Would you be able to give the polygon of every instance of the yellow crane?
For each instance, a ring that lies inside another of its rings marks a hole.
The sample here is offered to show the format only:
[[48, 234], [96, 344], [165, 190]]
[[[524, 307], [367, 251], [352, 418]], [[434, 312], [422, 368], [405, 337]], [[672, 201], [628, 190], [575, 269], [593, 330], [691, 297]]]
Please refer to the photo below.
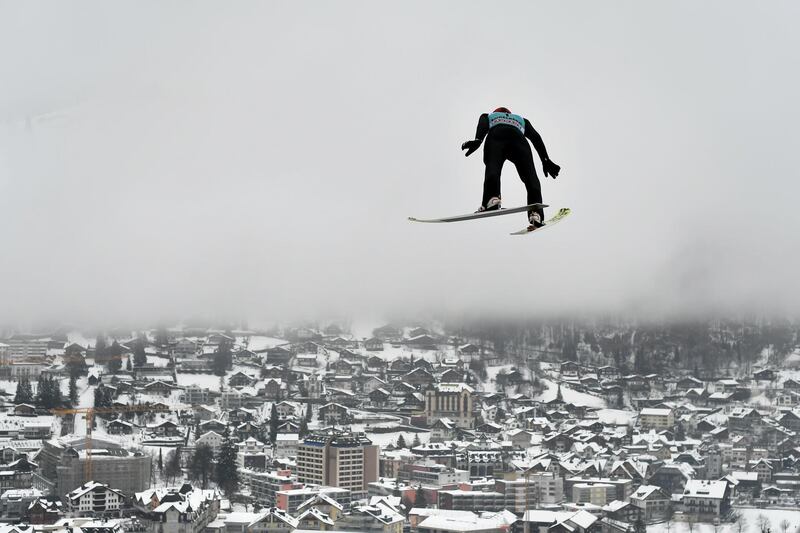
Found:
[[130, 413], [145, 412], [169, 412], [172, 410], [165, 407], [150, 405], [124, 405], [126, 406], [103, 407], [56, 408], [49, 411], [53, 414], [62, 416], [69, 415], [84, 414], [86, 421], [86, 439], [85, 443], [86, 457], [84, 468], [85, 482], [92, 481], [93, 474], [92, 465], [92, 432], [93, 422], [95, 415], [100, 414]]

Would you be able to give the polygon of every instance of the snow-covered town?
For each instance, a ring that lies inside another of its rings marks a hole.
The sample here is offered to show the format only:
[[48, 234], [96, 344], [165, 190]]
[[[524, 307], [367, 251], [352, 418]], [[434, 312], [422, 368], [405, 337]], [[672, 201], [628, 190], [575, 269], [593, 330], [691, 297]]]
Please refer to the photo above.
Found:
[[2, 533], [30, 533], [34, 531], [245, 533], [264, 531], [332, 530], [382, 533], [507, 532], [777, 531], [793, 533], [800, 525], [800, 364], [796, 327], [766, 325], [743, 327], [718, 322], [688, 330], [631, 327], [614, 329], [557, 324], [511, 329], [385, 324], [359, 336], [340, 324], [273, 328], [269, 331], [178, 327], [132, 332], [9, 334], [0, 343]]

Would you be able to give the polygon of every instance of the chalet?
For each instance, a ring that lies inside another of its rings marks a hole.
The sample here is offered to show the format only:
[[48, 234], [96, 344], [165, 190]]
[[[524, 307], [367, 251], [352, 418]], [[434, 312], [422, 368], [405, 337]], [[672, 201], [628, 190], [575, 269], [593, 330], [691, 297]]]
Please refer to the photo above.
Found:
[[334, 365], [334, 369], [337, 374], [342, 375], [352, 375], [355, 371], [361, 365], [357, 365], [357, 364], [346, 359], [340, 358]]
[[376, 407], [382, 407], [386, 405], [391, 396], [390, 392], [383, 388], [377, 388], [368, 393], [368, 397], [371, 404]]
[[622, 377], [623, 382], [627, 385], [628, 389], [634, 391], [641, 390], [645, 390], [649, 388], [649, 383], [647, 379], [643, 376], [638, 374], [630, 374]]
[[703, 388], [704, 383], [700, 380], [691, 376], [687, 376], [682, 378], [676, 382], [676, 390], [685, 391], [692, 389], [699, 388]]
[[225, 423], [216, 419], [203, 421], [199, 423], [199, 429], [198, 433], [202, 434], [209, 431], [213, 431], [222, 434], [227, 427]]
[[[239, 424], [234, 428], [234, 433], [240, 442], [250, 439], [262, 433], [262, 427], [252, 421], [247, 421]], [[259, 467], [264, 469], [264, 464]]]
[[363, 393], [369, 395], [373, 391], [380, 388], [385, 388], [389, 385], [383, 380], [373, 375], [368, 376], [364, 376], [361, 382], [360, 388]]
[[196, 357], [202, 350], [202, 343], [191, 339], [184, 338], [179, 340], [173, 347], [173, 352], [176, 356], [189, 357]]
[[298, 413], [298, 409], [297, 405], [291, 402], [286, 401], [282, 401], [276, 404], [276, 409], [279, 416], [284, 418], [292, 416], [296, 416]]
[[800, 391], [800, 381], [799, 381], [792, 379], [788, 379], [782, 384], [783, 389], [796, 391]]
[[700, 519], [717, 519], [726, 514], [730, 508], [730, 493], [728, 481], [690, 480], [686, 483], [682, 500], [685, 513]]
[[348, 390], [330, 387], [327, 390], [329, 401], [336, 403], [340, 403], [349, 406], [354, 406], [358, 405], [359, 401], [358, 397], [352, 392]]
[[147, 431], [152, 434], [162, 436], [181, 436], [181, 426], [170, 420], [166, 420], [159, 423], [146, 426]]
[[281, 399], [283, 385], [282, 380], [278, 378], [270, 378], [265, 380], [259, 384], [258, 395], [270, 399]]
[[278, 434], [299, 434], [300, 425], [292, 420], [288, 420], [281, 423], [278, 427]]
[[408, 338], [405, 342], [406, 344], [413, 347], [424, 350], [433, 350], [437, 349], [439, 342], [435, 337], [425, 334], [414, 336]]
[[382, 351], [384, 348], [384, 341], [376, 337], [372, 337], [372, 338], [365, 340], [363, 344], [365, 349], [369, 351]]
[[577, 362], [573, 361], [565, 361], [560, 364], [560, 373], [562, 378], [577, 378], [580, 374], [580, 366]]
[[519, 449], [528, 449], [531, 445], [531, 440], [533, 433], [524, 429], [512, 429], [506, 433], [507, 439], [511, 442], [513, 447]]
[[425, 398], [423, 394], [415, 392], [406, 396], [399, 406], [402, 409], [406, 411], [413, 411], [415, 412], [424, 409], [425, 403]]
[[317, 354], [307, 354], [298, 354], [295, 358], [295, 364], [300, 367], [309, 368], [316, 368], [319, 364], [318, 358]]
[[566, 452], [570, 450], [575, 441], [571, 436], [561, 433], [554, 433], [545, 437], [542, 442], [542, 447], [548, 450], [556, 452]]
[[247, 533], [289, 533], [298, 528], [299, 521], [290, 515], [288, 512], [278, 508], [272, 507], [259, 513], [255, 519], [247, 525]]
[[433, 365], [428, 361], [422, 358], [419, 358], [411, 362], [412, 369], [420, 368], [425, 370], [429, 372], [433, 372]]
[[401, 375], [407, 373], [412, 369], [411, 364], [407, 360], [399, 359], [394, 359], [389, 365], [389, 373], [395, 375]]
[[796, 432], [800, 432], [800, 416], [797, 412], [791, 411], [787, 411], [782, 414], [778, 419], [778, 423], [785, 428]]
[[328, 403], [319, 408], [319, 415], [321, 420], [328, 425], [340, 425], [347, 422], [351, 419], [351, 416], [348, 408], [343, 405], [336, 403]]
[[228, 420], [232, 423], [240, 423], [248, 421], [253, 420], [256, 414], [256, 410], [242, 407], [238, 407], [228, 411]]
[[734, 393], [732, 392], [715, 392], [707, 396], [707, 401], [708, 405], [713, 406], [723, 406], [729, 404], [733, 401]]
[[87, 349], [80, 345], [76, 343], [72, 343], [64, 349], [64, 354], [66, 359], [77, 357], [86, 357]]
[[330, 346], [334, 348], [348, 348], [352, 345], [352, 341], [338, 336], [331, 339], [326, 340], [325, 343]]
[[287, 347], [281, 346], [277, 346], [266, 350], [266, 362], [271, 365], [283, 366], [287, 366], [293, 357], [294, 355]]
[[424, 335], [429, 335], [432, 333], [427, 328], [421, 327], [415, 327], [410, 330], [408, 334], [409, 337], [412, 337]]
[[14, 406], [13, 413], [18, 416], [36, 416], [36, 408], [34, 405], [23, 403]]
[[152, 393], [159, 394], [166, 397], [170, 395], [172, 391], [176, 390], [180, 390], [180, 387], [171, 384], [160, 380], [159, 380], [146, 383], [143, 388], [145, 393]]
[[427, 370], [418, 366], [403, 377], [403, 381], [414, 386], [419, 386], [423, 387], [434, 384], [436, 381], [434, 376]]
[[387, 362], [383, 358], [376, 356], [370, 356], [367, 360], [367, 370], [374, 372], [379, 372], [384, 371], [387, 367]]
[[741, 385], [738, 381], [734, 379], [727, 378], [715, 381], [715, 392], [734, 393]]
[[89, 481], [80, 487], [67, 494], [66, 499], [69, 511], [74, 515], [95, 517], [98, 514], [117, 512], [123, 508], [125, 503], [125, 498], [122, 492], [114, 489], [105, 484], [93, 481]]
[[743, 432], [748, 434], [762, 426], [764, 422], [763, 417], [759, 412], [751, 408], [738, 408], [729, 414], [728, 419], [728, 427], [731, 432]]
[[106, 424], [106, 430], [109, 434], [116, 435], [129, 435], [133, 434], [135, 426], [133, 423], [121, 419], [117, 419], [111, 421]]
[[620, 375], [617, 367], [607, 365], [598, 367], [597, 372], [597, 377], [602, 380], [612, 380], [619, 379]]
[[284, 374], [284, 367], [278, 365], [274, 365], [270, 364], [264, 366], [261, 371], [261, 378], [281, 378]]
[[480, 355], [480, 347], [474, 344], [469, 343], [461, 346], [458, 348], [458, 352], [460, 355], [475, 356]]
[[385, 340], [399, 338], [401, 335], [401, 331], [394, 326], [390, 325], [387, 325], [374, 329], [372, 333], [374, 337]]
[[48, 525], [53, 524], [61, 518], [64, 514], [64, 510], [62, 501], [45, 498], [38, 498], [29, 505], [27, 512], [31, 524], [40, 525]]
[[662, 519], [667, 516], [670, 510], [671, 503], [671, 495], [665, 492], [660, 488], [654, 485], [640, 485], [630, 497], [630, 503], [640, 509], [642, 513], [642, 519], [646, 522], [651, 522]]
[[453, 383], [466, 381], [466, 376], [465, 371], [452, 368], [446, 370], [441, 374], [440, 378], [441, 382], [449, 382]]
[[223, 435], [215, 431], [207, 431], [198, 437], [195, 441], [195, 447], [203, 445], [209, 447], [216, 452], [220, 449], [224, 440]]
[[430, 427], [431, 431], [430, 440], [432, 442], [441, 442], [451, 440], [456, 437], [457, 427], [453, 421], [445, 417], [443, 417], [436, 420]]
[[[615, 522], [630, 524], [635, 523], [643, 514], [643, 510], [639, 507], [634, 505], [632, 501], [627, 502], [619, 500], [614, 500], [603, 506], [602, 510], [607, 520], [611, 520]], [[620, 529], [620, 533], [628, 533], [630, 526]], [[604, 532], [608, 529], [610, 533], [611, 529], [606, 526], [602, 528]]]
[[238, 371], [231, 375], [228, 380], [228, 384], [232, 387], [239, 387], [250, 386], [255, 382], [255, 378], [244, 373], [245, 372]]
[[771, 461], [762, 458], [757, 460], [751, 461], [748, 465], [748, 471], [757, 473], [758, 481], [763, 484], [771, 483], [775, 468]]
[[753, 373], [753, 380], [758, 381], [774, 381], [776, 378], [776, 374], [774, 370], [770, 369], [763, 369]]
[[207, 336], [205, 344], [213, 346], [219, 346], [225, 344], [231, 345], [235, 342], [235, 338], [221, 333], [214, 333]]

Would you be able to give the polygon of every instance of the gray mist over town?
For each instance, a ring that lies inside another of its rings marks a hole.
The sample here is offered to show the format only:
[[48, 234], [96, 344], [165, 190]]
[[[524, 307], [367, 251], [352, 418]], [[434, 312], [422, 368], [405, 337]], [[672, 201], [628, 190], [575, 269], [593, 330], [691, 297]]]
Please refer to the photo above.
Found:
[[[767, 533], [800, 533], [800, 212], [795, 208], [800, 79], [796, 66], [800, 5], [793, 2], [390, 2], [346, 1], [0, 2], [0, 533]], [[501, 190], [484, 195], [484, 171], [504, 162]], [[461, 214], [472, 220], [435, 224], [408, 221]], [[532, 164], [541, 183], [542, 197], [533, 189]]]

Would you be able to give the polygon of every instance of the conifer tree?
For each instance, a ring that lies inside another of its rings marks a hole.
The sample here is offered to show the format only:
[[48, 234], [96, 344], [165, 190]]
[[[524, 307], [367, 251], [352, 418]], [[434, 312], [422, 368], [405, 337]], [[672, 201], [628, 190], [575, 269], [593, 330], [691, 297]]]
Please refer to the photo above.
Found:
[[171, 483], [174, 479], [182, 473], [180, 455], [180, 446], [174, 450], [170, 451], [167, 456], [167, 462], [164, 469], [164, 473]]
[[397, 440], [396, 447], [399, 448], [406, 448], [407, 446], [406, 442], [403, 435], [401, 434], [400, 434]]
[[270, 439], [272, 443], [275, 443], [276, 441], [278, 430], [279, 421], [279, 417], [276, 405], [274, 401], [271, 408], [270, 419]]
[[136, 367], [144, 366], [147, 362], [147, 358], [145, 350], [145, 344], [144, 339], [140, 338], [135, 342], [134, 349], [134, 353], [133, 362]]
[[239, 478], [238, 465], [236, 460], [237, 452], [236, 447], [232, 439], [226, 435], [218, 454], [216, 468], [216, 477], [217, 483], [224, 493], [229, 497], [237, 491], [239, 486]]
[[24, 403], [29, 404], [33, 403], [33, 395], [29, 379], [27, 377], [23, 377], [18, 381], [14, 401], [15, 404], [19, 404]]
[[76, 376], [72, 375], [71, 374], [69, 384], [69, 401], [73, 406], [77, 405], [78, 401], [78, 394], [77, 387]]
[[207, 486], [209, 475], [212, 470], [214, 459], [214, 454], [212, 449], [208, 445], [202, 444], [197, 446], [190, 459], [188, 467], [190, 478], [194, 481], [201, 481], [201, 488], [205, 489]]

